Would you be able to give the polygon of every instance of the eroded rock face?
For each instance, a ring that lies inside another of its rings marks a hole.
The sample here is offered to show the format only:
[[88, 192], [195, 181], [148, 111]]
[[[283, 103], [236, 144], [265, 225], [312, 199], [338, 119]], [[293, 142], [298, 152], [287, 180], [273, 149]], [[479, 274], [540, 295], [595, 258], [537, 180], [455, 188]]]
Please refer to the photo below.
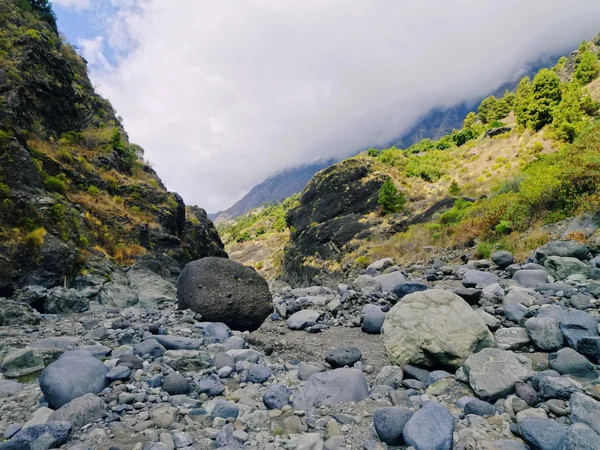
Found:
[[407, 295], [402, 302], [395, 305], [388, 313], [382, 329], [384, 342], [390, 361], [400, 366], [411, 364], [423, 366], [445, 366], [457, 368], [463, 363], [465, 359], [480, 349], [494, 345], [494, 338], [483, 321], [462, 298], [448, 291], [434, 289]]
[[[283, 265], [283, 278], [290, 283], [299, 284], [306, 284], [316, 276], [325, 279], [339, 279], [341, 274], [327, 269], [328, 262], [337, 261], [343, 256], [346, 246], [352, 239], [368, 235], [370, 225], [363, 220], [364, 215], [377, 209], [379, 191], [385, 180], [384, 176], [374, 173], [367, 162], [355, 160], [348, 160], [324, 170], [315, 175], [306, 187], [300, 199], [300, 205], [287, 213], [286, 221], [293, 230], [290, 240], [286, 247]], [[304, 264], [308, 258], [316, 258], [315, 264]]]
[[273, 310], [271, 295], [267, 283], [255, 270], [225, 258], [209, 257], [187, 264], [183, 270], [178, 280], [177, 287], [179, 309], [190, 309], [201, 314], [204, 320], [214, 322], [221, 322], [233, 329], [243, 331], [257, 329]]

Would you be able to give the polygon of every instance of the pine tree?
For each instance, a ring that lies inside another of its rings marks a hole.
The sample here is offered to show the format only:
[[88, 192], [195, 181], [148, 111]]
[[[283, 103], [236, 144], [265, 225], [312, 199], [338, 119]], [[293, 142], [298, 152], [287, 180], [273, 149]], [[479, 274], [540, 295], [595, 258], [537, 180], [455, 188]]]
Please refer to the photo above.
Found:
[[496, 117], [496, 112], [498, 101], [497, 97], [493, 96], [486, 97], [481, 103], [477, 110], [477, 114], [481, 121], [486, 124], [492, 122]]
[[382, 208], [384, 213], [396, 213], [402, 211], [404, 208], [406, 201], [405, 195], [397, 189], [389, 176], [382, 186], [379, 192], [379, 198], [378, 203]]
[[590, 51], [585, 51], [581, 56], [578, 64], [574, 74], [574, 79], [582, 84], [586, 84], [597, 78], [600, 73], [600, 65], [597, 57], [594, 53]]
[[460, 188], [456, 180], [452, 180], [452, 181], [449, 187], [449, 194], [454, 197], [458, 196], [460, 192]]

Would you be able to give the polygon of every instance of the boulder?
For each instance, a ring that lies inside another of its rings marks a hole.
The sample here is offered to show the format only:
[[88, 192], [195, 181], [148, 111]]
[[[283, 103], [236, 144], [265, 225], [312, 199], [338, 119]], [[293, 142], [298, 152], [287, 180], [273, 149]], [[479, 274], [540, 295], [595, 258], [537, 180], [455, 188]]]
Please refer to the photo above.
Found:
[[584, 337], [579, 340], [577, 346], [577, 351], [597, 362], [600, 361], [600, 337]]
[[182, 375], [178, 372], [172, 372], [165, 377], [162, 382], [162, 389], [170, 395], [184, 395], [190, 393], [192, 387], [189, 381]]
[[73, 313], [80, 313], [88, 309], [89, 300], [78, 291], [74, 289], [69, 289], [61, 287], [57, 287], [52, 289], [48, 290], [46, 298], [43, 305], [43, 312], [52, 314]]
[[292, 391], [286, 386], [282, 384], [272, 384], [263, 395], [263, 401], [265, 405], [268, 409], [280, 409], [287, 405], [292, 394]]
[[148, 268], [144, 267], [143, 262], [136, 262], [132, 268], [127, 272], [126, 276], [130, 286], [137, 295], [137, 300], [136, 307], [141, 308], [145, 308], [154, 307], [161, 303], [174, 301], [176, 297], [176, 290], [172, 283]]
[[361, 330], [366, 333], [373, 334], [379, 334], [383, 325], [385, 318], [385, 314], [379, 305], [368, 304], [363, 307], [363, 319], [361, 325]]
[[587, 358], [571, 348], [564, 348], [548, 356], [549, 364], [550, 369], [554, 370], [563, 375], [570, 375], [582, 378], [598, 378], [598, 372], [595, 367]]
[[573, 424], [580, 423], [586, 425], [596, 432], [600, 434], [600, 403], [591, 397], [582, 393], [574, 393], [570, 398], [570, 405], [571, 413], [570, 417]]
[[497, 347], [503, 350], [510, 350], [519, 349], [530, 344], [530, 338], [526, 329], [519, 327], [511, 327], [509, 328], [503, 328], [498, 330], [494, 335]]
[[71, 401], [52, 413], [49, 417], [47, 421], [61, 421], [70, 422], [76, 427], [81, 427], [102, 418], [105, 411], [105, 402], [94, 394], [88, 393]]
[[465, 272], [462, 282], [464, 287], [469, 288], [482, 288], [487, 286], [498, 282], [499, 280], [498, 276], [493, 273], [470, 269]]
[[479, 399], [474, 398], [465, 405], [464, 410], [465, 415], [473, 414], [480, 416], [487, 417], [495, 415], [497, 412], [494, 405]]
[[581, 391], [582, 386], [578, 383], [568, 378], [564, 377], [546, 376], [541, 379], [538, 386], [539, 390], [539, 394], [542, 399], [561, 399], [568, 400], [573, 393]]
[[367, 398], [369, 391], [366, 379], [363, 373], [359, 369], [343, 368], [313, 374], [295, 394], [293, 405], [295, 410], [302, 410], [306, 411], [312, 407], [316, 407], [322, 405], [330, 405], [345, 402], [357, 402]]
[[374, 277], [375, 281], [380, 284], [382, 292], [391, 292], [394, 288], [396, 286], [406, 280], [405, 276], [399, 271], [394, 271], [396, 272], [391, 272], [386, 274], [380, 275]]
[[531, 367], [531, 361], [524, 357], [511, 352], [495, 348], [486, 348], [481, 351], [467, 358], [463, 365], [464, 371], [474, 392], [481, 398], [488, 401], [492, 401], [510, 394], [515, 391], [515, 383], [521, 381], [525, 381], [533, 377], [535, 373]]
[[154, 358], [160, 357], [164, 355], [166, 348], [161, 345], [156, 339], [148, 339], [135, 345], [133, 349], [134, 354], [139, 356], [143, 356], [147, 354]]
[[491, 259], [500, 269], [504, 270], [509, 266], [514, 263], [515, 259], [513, 254], [507, 251], [499, 251], [491, 254]]
[[566, 257], [573, 257], [582, 260], [586, 259], [589, 252], [588, 247], [578, 241], [570, 240], [563, 241], [553, 241], [539, 248], [535, 253], [536, 259], [542, 263], [549, 257], [553, 256]]
[[39, 381], [41, 389], [50, 406], [57, 410], [74, 399], [88, 393], [97, 394], [106, 387], [106, 376], [108, 369], [101, 361], [93, 357], [88, 351], [71, 351], [65, 353], [43, 370]]
[[247, 372], [246, 377], [248, 382], [254, 383], [258, 383], [262, 384], [270, 378], [272, 374], [270, 370], [266, 367], [258, 364], [251, 364]]
[[[196, 350], [200, 348], [202, 341], [198, 339], [167, 335], [156, 335], [153, 339], [166, 349], [169, 350]], [[135, 352], [135, 346], [134, 348], [134, 354]]]
[[574, 274], [581, 274], [587, 277], [590, 272], [590, 266], [589, 266], [577, 258], [567, 257], [551, 256], [546, 259], [544, 265], [551, 275], [558, 280], [564, 280]]
[[528, 288], [534, 288], [540, 285], [548, 282], [548, 278], [549, 274], [546, 270], [518, 270], [513, 274], [512, 279], [517, 282], [520, 286]]
[[377, 386], [380, 385], [392, 387], [394, 390], [398, 389], [402, 387], [402, 383], [404, 376], [403, 371], [400, 367], [394, 366], [384, 366], [379, 373], [374, 381], [373, 386]]
[[538, 450], [563, 450], [564, 443], [567, 431], [566, 427], [550, 419], [538, 417], [526, 417], [521, 422], [519, 426], [522, 439], [532, 448]]
[[287, 319], [286, 323], [288, 327], [293, 330], [301, 330], [311, 325], [315, 324], [320, 315], [318, 311], [308, 309], [304, 309], [295, 313]]
[[403, 432], [404, 442], [418, 450], [432, 449], [433, 450], [451, 450], [453, 447], [453, 436], [455, 424], [454, 418], [447, 408], [436, 402], [431, 401], [427, 403], [410, 418], [404, 427]]
[[358, 348], [354, 347], [338, 347], [328, 351], [325, 357], [326, 362], [333, 368], [339, 368], [347, 366], [352, 366], [358, 361], [362, 358], [362, 353]]
[[204, 320], [224, 323], [231, 328], [242, 331], [251, 330], [256, 330], [273, 311], [272, 301], [270, 291], [267, 283], [255, 270], [225, 258], [207, 257], [187, 264], [182, 271], [178, 279], [177, 286], [178, 305], [180, 309], [189, 309], [201, 314]]
[[525, 320], [524, 326], [535, 346], [541, 350], [546, 351], [554, 351], [562, 348], [564, 339], [558, 322], [551, 318], [536, 318], [538, 317]]
[[377, 409], [373, 415], [373, 421], [374, 427], [381, 441], [389, 445], [400, 445], [404, 443], [403, 434], [404, 427], [414, 413], [407, 408], [401, 407], [387, 407]]
[[[73, 429], [73, 425], [69, 422], [49, 422], [47, 423], [34, 425], [24, 428], [14, 435], [8, 443], [0, 444], [0, 449], [5, 450], [16, 450], [33, 449], [31, 450], [46, 449], [52, 447], [56, 448], [64, 445], [67, 441]], [[39, 438], [46, 435], [52, 438], [49, 445], [37, 446]]]
[[0, 372], [8, 378], [14, 378], [33, 373], [38, 372], [44, 368], [44, 362], [37, 350], [25, 348], [26, 349], [16, 349], [10, 350], [4, 354], [0, 353]]
[[581, 423], [575, 423], [568, 428], [566, 437], [564, 443], [564, 450], [593, 450], [600, 449], [600, 435], [586, 425]]
[[408, 281], [410, 282], [405, 282], [397, 284], [392, 290], [393, 293], [401, 299], [405, 297], [406, 295], [422, 291], [429, 289], [427, 285], [423, 283], [415, 281]]
[[3, 298], [0, 298], [0, 326], [8, 326], [27, 325], [29, 324], [34, 325], [40, 323], [40, 314], [30, 306], [26, 304]]
[[482, 348], [494, 345], [493, 337], [483, 321], [462, 298], [448, 291], [435, 289], [415, 293], [408, 295], [388, 312], [383, 327], [384, 344], [391, 362], [402, 367], [407, 364], [426, 366], [440, 365], [458, 368], [468, 356]]
[[598, 320], [586, 312], [577, 310], [572, 310], [565, 313], [560, 324], [560, 328], [569, 346], [573, 348], [577, 348], [579, 340], [585, 337], [595, 337], [599, 335], [598, 328]]

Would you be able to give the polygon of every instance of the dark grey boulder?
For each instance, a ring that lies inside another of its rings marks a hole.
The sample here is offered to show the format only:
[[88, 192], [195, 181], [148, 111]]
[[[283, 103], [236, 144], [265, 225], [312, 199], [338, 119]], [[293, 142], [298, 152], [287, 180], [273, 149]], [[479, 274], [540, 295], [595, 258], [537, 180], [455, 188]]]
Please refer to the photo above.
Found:
[[542, 379], [546, 377], [552, 376], [553, 377], [559, 377], [561, 376], [557, 371], [553, 370], [543, 370], [545, 371], [538, 372], [533, 376], [531, 380], [533, 387], [537, 390], [539, 389], [539, 385]]
[[93, 357], [90, 352], [80, 351], [73, 351], [65, 353], [43, 370], [39, 381], [40, 387], [51, 408], [58, 409], [72, 400], [88, 393], [97, 394], [105, 388], [107, 383], [106, 376], [108, 369], [101, 361]]
[[541, 379], [539, 383], [539, 394], [542, 399], [559, 399], [568, 400], [572, 394], [581, 390], [581, 385], [566, 377], [560, 377], [548, 376]]
[[452, 292], [457, 295], [464, 299], [468, 303], [471, 305], [477, 305], [482, 296], [482, 290], [478, 289], [472, 288], [459, 287]]
[[361, 326], [361, 330], [366, 333], [373, 334], [377, 334], [381, 333], [381, 329], [383, 325], [385, 318], [385, 314], [379, 306], [371, 304], [363, 306], [363, 318]]
[[292, 394], [292, 391], [286, 386], [282, 384], [272, 384], [263, 395], [263, 401], [265, 405], [268, 409], [280, 409], [287, 405]]
[[34, 447], [33, 443], [42, 436], [48, 434], [53, 438], [53, 447], [60, 447], [66, 443], [73, 429], [73, 424], [69, 422], [47, 422], [46, 424], [32, 425], [23, 429], [13, 436], [11, 440], [4, 444], [0, 444], [0, 450], [25, 450]]
[[579, 423], [575, 423], [568, 428], [564, 444], [564, 450], [595, 450], [600, 449], [600, 435], [598, 434], [587, 425]]
[[170, 395], [184, 395], [190, 393], [192, 387], [188, 379], [178, 372], [172, 372], [163, 379], [162, 384], [162, 389]]
[[447, 408], [438, 403], [432, 401], [427, 403], [411, 417], [404, 427], [403, 434], [405, 443], [414, 447], [419, 450], [423, 449], [440, 450], [451, 450], [453, 447], [453, 434], [455, 425], [454, 418]]
[[153, 338], [167, 350], [195, 350], [199, 349], [202, 344], [202, 340], [196, 339], [183, 337], [168, 335], [157, 335]]
[[389, 445], [400, 445], [404, 442], [403, 435], [404, 427], [413, 414], [413, 412], [407, 408], [401, 407], [388, 407], [377, 409], [373, 415], [373, 421], [374, 427], [381, 441]]
[[560, 329], [559, 323], [555, 320], [551, 318], [541, 318], [537, 317], [528, 319], [523, 323], [531, 339], [537, 348], [544, 351], [554, 351], [563, 347], [564, 341], [563, 335]]
[[482, 288], [498, 282], [499, 280], [498, 276], [493, 273], [470, 269], [466, 271], [463, 277], [462, 283], [464, 287], [471, 288]]
[[464, 411], [465, 415], [472, 414], [485, 417], [492, 416], [496, 414], [497, 412], [494, 405], [479, 399], [470, 400], [465, 406]]
[[197, 382], [197, 390], [198, 394], [205, 393], [210, 397], [216, 396], [221, 394], [224, 392], [225, 388], [220, 379], [217, 375], [214, 374]]
[[491, 259], [500, 269], [504, 269], [514, 263], [515, 259], [513, 254], [507, 251], [499, 251], [491, 254]]
[[220, 417], [225, 419], [232, 418], [237, 419], [239, 412], [239, 406], [235, 404], [224, 401], [218, 401], [214, 406], [211, 413], [211, 417]]
[[520, 423], [520, 428], [521, 436], [526, 443], [535, 450], [563, 450], [564, 442], [566, 438], [567, 428], [552, 420], [538, 417], [525, 417]]
[[345, 368], [341, 368], [333, 370], [313, 374], [294, 395], [294, 409], [307, 411], [309, 408], [324, 405], [328, 405], [346, 402], [357, 402], [367, 398], [369, 391], [367, 382], [363, 372], [357, 369]]
[[594, 337], [599, 335], [598, 330], [598, 320], [586, 312], [577, 310], [572, 310], [565, 314], [560, 324], [561, 331], [570, 347], [577, 348], [579, 340], [585, 337]]
[[595, 432], [600, 434], [600, 403], [591, 397], [582, 393], [574, 393], [571, 397], [569, 402], [571, 411], [570, 419], [572, 423], [581, 423], [586, 425], [593, 429]]
[[598, 372], [593, 364], [584, 356], [570, 348], [564, 348], [548, 356], [549, 364], [550, 369], [555, 370], [563, 375], [570, 375], [583, 378], [598, 378]]
[[102, 418], [105, 412], [106, 405], [104, 401], [93, 394], [90, 393], [74, 399], [57, 410], [52, 413], [48, 418], [48, 422], [70, 422], [76, 427], [81, 427]]
[[340, 348], [335, 348], [328, 351], [325, 357], [326, 362], [333, 368], [338, 368], [347, 366], [351, 366], [355, 363], [361, 359], [362, 355], [361, 351], [355, 347], [338, 347]]
[[61, 287], [57, 287], [52, 289], [48, 290], [46, 299], [44, 301], [43, 308], [43, 312], [52, 314], [73, 313], [78, 313], [87, 310], [90, 301], [78, 291], [74, 289], [69, 289]]
[[273, 311], [272, 299], [267, 282], [253, 269], [225, 258], [207, 257], [187, 264], [178, 278], [177, 287], [178, 300], [180, 309], [191, 309], [196, 312], [202, 314], [203, 319], [213, 322], [221, 322], [233, 329], [244, 331], [249, 330], [256, 330]]
[[156, 339], [148, 339], [135, 345], [133, 349], [134, 353], [139, 356], [143, 356], [147, 354], [154, 358], [162, 356], [167, 349], [159, 343]]
[[109, 371], [106, 375], [107, 380], [110, 382], [121, 380], [128, 380], [131, 374], [131, 368], [124, 366], [117, 366], [109, 370]]
[[577, 351], [582, 354], [590, 358], [594, 361], [599, 362], [600, 360], [600, 337], [582, 337], [578, 342], [577, 347]]
[[224, 342], [233, 335], [230, 328], [226, 324], [222, 323], [214, 322], [204, 322], [199, 324], [199, 327], [202, 328], [204, 337], [205, 344], [217, 343]]
[[247, 381], [253, 383], [257, 383], [261, 384], [267, 381], [272, 375], [271, 370], [264, 366], [257, 364], [251, 364], [247, 371], [246, 377]]
[[588, 247], [578, 241], [570, 240], [566, 240], [564, 241], [553, 241], [539, 248], [535, 253], [536, 259], [542, 263], [550, 256], [569, 257], [573, 257], [582, 260], [586, 259], [589, 252]]
[[517, 282], [520, 286], [528, 288], [534, 288], [540, 285], [548, 282], [548, 278], [549, 274], [546, 270], [518, 270], [513, 274], [512, 279]]
[[286, 324], [291, 330], [302, 330], [316, 323], [320, 315], [318, 311], [308, 309], [304, 309], [295, 313], [287, 319]]
[[401, 299], [405, 296], [413, 293], [423, 291], [429, 289], [429, 286], [423, 283], [414, 281], [410, 281], [408, 282], [403, 282], [396, 285], [392, 290], [393, 293]]

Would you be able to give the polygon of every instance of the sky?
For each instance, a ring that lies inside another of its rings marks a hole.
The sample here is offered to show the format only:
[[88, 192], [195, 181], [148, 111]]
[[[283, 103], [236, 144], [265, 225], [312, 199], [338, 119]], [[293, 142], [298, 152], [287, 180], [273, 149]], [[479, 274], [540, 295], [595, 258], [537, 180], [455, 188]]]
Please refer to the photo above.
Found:
[[396, 139], [430, 109], [477, 101], [503, 84], [525, 73], [527, 66], [551, 55], [566, 54], [600, 31], [600, 2], [596, 0], [505, 0], [501, 2], [474, 0], [119, 0], [52, 0], [60, 29], [88, 61], [92, 80], [100, 93], [109, 99], [123, 120], [131, 141], [144, 147], [147, 157], [169, 189], [180, 193], [188, 204], [196, 204], [212, 212], [229, 207], [255, 185], [274, 172], [324, 158], [343, 157], [372, 146], [382, 146]]

